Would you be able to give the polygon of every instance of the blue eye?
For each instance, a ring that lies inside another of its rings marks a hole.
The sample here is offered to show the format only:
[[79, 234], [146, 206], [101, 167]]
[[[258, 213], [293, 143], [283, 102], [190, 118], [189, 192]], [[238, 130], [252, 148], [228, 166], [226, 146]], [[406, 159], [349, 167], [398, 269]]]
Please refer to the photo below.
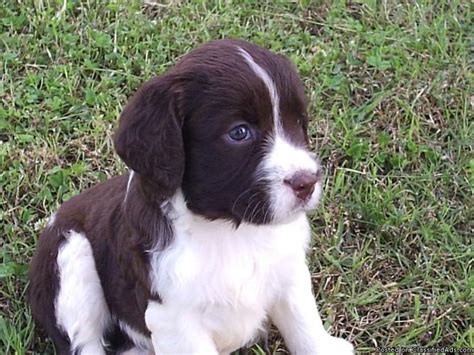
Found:
[[232, 140], [237, 141], [242, 141], [247, 140], [251, 138], [251, 133], [250, 129], [247, 125], [243, 124], [242, 124], [231, 129], [228, 133], [228, 135]]

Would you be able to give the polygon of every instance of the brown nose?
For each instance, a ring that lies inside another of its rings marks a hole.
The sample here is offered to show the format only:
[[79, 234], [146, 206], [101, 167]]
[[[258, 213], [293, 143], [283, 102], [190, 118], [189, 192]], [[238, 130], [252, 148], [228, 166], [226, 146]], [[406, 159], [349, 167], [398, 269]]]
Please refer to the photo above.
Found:
[[306, 171], [302, 171], [296, 173], [290, 178], [283, 181], [292, 188], [296, 196], [300, 199], [305, 200], [311, 195], [314, 190], [315, 183], [320, 179], [320, 173], [314, 173]]

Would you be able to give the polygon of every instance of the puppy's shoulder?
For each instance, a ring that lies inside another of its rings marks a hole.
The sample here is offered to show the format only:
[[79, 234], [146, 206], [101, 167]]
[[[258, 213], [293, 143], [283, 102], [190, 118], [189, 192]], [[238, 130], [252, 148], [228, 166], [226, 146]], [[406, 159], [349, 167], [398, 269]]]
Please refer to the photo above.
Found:
[[66, 231], [73, 230], [77, 232], [88, 232], [92, 225], [102, 222], [99, 221], [112, 217], [110, 216], [119, 212], [126, 193], [128, 174], [116, 176], [95, 185], [85, 190], [81, 193], [64, 202], [59, 208], [49, 219], [45, 232], [52, 231], [57, 231], [61, 234]]

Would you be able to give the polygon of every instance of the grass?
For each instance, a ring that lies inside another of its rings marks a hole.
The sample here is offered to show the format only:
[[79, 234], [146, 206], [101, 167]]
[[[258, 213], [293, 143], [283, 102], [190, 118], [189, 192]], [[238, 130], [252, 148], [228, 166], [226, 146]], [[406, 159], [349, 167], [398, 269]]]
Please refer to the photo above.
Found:
[[[124, 103], [143, 81], [169, 68], [177, 58], [207, 40], [226, 37], [243, 38], [289, 56], [300, 69], [310, 100], [312, 142], [322, 159], [327, 173], [324, 202], [313, 218], [314, 241], [309, 260], [314, 279], [314, 289], [326, 325], [331, 332], [350, 339], [360, 352], [373, 352], [376, 346], [436, 346], [474, 347], [472, 247], [473, 223], [474, 138], [473, 121], [474, 99], [472, 49], [473, 28], [469, 2], [465, 1], [307, 1], [234, 1], [174, 1], [167, 4], [146, 5], [130, 2], [68, 1], [63, 9], [63, 1], [1, 1], [0, 12], [1, 39], [0, 133], [0, 350], [10, 354], [53, 353], [49, 342], [37, 336], [25, 299], [27, 264], [33, 252], [40, 231], [49, 215], [66, 199], [124, 169], [112, 149], [111, 136]], [[274, 351], [282, 345], [276, 337], [269, 346]]]

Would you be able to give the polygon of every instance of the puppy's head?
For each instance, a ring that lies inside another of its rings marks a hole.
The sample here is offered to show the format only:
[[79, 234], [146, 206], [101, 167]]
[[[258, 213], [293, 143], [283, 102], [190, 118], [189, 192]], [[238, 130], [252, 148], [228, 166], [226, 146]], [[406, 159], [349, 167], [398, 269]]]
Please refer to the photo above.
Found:
[[321, 168], [308, 149], [306, 104], [303, 86], [294, 67], [287, 59], [244, 41], [222, 40], [208, 43], [191, 52], [166, 74], [146, 82], [128, 104], [123, 112], [115, 139], [116, 150], [125, 163], [153, 187], [150, 193], [162, 201], [170, 197], [181, 187], [189, 208], [194, 212], [210, 219], [229, 219], [237, 223], [244, 222], [259, 224], [283, 222], [297, 214], [315, 207], [321, 194]]

